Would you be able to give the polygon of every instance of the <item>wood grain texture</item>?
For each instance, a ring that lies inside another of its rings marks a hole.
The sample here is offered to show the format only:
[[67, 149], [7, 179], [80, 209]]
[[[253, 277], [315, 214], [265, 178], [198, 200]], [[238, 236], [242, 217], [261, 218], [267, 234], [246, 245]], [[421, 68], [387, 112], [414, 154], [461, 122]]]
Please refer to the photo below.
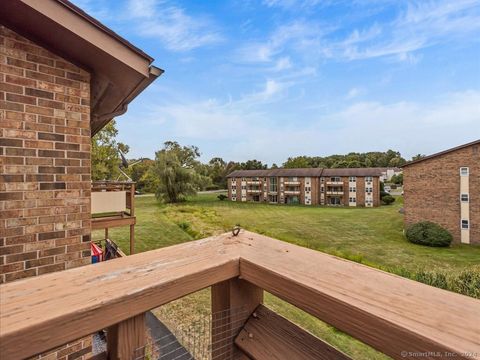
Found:
[[136, 218], [129, 216], [107, 216], [109, 217], [104, 217], [92, 218], [91, 225], [92, 223], [92, 230], [96, 230], [115, 227], [127, 226], [136, 224]]
[[0, 359], [22, 359], [41, 353], [122, 321], [178, 298], [225, 280], [238, 276], [238, 256], [235, 245], [238, 240], [232, 240], [229, 234], [214, 237], [73, 269], [0, 285]]
[[463, 356], [472, 354], [471, 358], [480, 358], [480, 301], [475, 299], [432, 287], [342, 259], [249, 232], [243, 231], [236, 238], [228, 234], [117, 259], [106, 262], [0, 285], [0, 358], [21, 359], [46, 351], [115, 324], [190, 293], [238, 276], [260, 288], [264, 289], [394, 358], [403, 359], [401, 351], [422, 353], [436, 351], [450, 351]]
[[235, 343], [241, 351], [247, 354], [251, 358], [255, 360], [290, 360], [294, 359], [303, 360], [350, 360], [351, 358], [279, 315], [262, 305], [259, 305], [236, 338]]
[[241, 252], [240, 273], [242, 278], [260, 287], [396, 359], [405, 359], [401, 352], [423, 353], [422, 358], [438, 358], [437, 354], [426, 352], [453, 352], [463, 357], [480, 358], [480, 300], [432, 287], [356, 263], [253, 233], [244, 233], [242, 238], [244, 247]]
[[259, 304], [263, 303], [263, 289], [241, 279], [235, 278], [213, 285], [211, 289], [212, 327], [212, 358], [217, 360], [230, 359], [234, 356], [240, 356], [239, 352], [233, 345], [234, 339], [238, 331], [247, 320], [251, 313], [256, 309]]
[[108, 328], [107, 335], [107, 356], [109, 360], [125, 360], [141, 358], [145, 355], [144, 348], [146, 341], [145, 312], [116, 324]]

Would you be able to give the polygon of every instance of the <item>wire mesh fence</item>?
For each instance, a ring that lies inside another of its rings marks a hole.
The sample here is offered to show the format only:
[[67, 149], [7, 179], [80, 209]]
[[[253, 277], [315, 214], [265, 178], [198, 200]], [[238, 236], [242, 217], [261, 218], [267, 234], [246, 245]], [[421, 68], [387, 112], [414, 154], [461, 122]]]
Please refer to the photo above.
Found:
[[176, 325], [182, 323], [174, 319], [170, 319], [162, 326], [163, 330], [159, 331], [150, 331], [147, 337], [147, 344], [143, 347], [136, 349], [132, 357], [135, 360], [188, 360], [192, 359], [201, 360], [209, 360], [234, 359], [233, 343], [235, 339], [249, 315], [244, 307], [202, 315], [189, 325]]

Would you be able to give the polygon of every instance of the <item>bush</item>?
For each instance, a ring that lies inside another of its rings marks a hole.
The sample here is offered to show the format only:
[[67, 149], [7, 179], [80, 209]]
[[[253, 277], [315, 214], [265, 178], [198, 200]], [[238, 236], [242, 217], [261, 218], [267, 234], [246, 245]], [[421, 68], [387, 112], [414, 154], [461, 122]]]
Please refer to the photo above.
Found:
[[411, 242], [417, 244], [435, 247], [444, 247], [449, 246], [452, 241], [452, 235], [446, 230], [437, 224], [430, 222], [426, 221], [424, 222], [420, 222], [412, 225], [407, 229], [406, 234], [407, 239]]
[[393, 196], [389, 195], [386, 195], [381, 198], [382, 202], [386, 205], [389, 205], [393, 203], [394, 201], [395, 203], [395, 198]]
[[205, 189], [207, 191], [219, 190], [221, 188], [217, 185], [208, 185], [210, 186], [206, 186]]
[[391, 194], [385, 191], [380, 191], [380, 196], [382, 200], [384, 196], [388, 196]]
[[216, 197], [221, 201], [223, 201], [227, 199], [229, 197], [223, 194], [221, 194]]

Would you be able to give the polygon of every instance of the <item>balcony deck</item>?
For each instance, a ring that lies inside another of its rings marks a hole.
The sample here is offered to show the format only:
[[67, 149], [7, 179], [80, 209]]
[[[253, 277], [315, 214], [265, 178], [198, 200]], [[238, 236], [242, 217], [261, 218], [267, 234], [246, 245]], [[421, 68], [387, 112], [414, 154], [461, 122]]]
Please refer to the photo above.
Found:
[[[33, 356], [105, 328], [136, 323], [146, 311], [212, 285], [215, 295], [212, 302], [226, 304], [243, 299], [253, 308], [262, 300], [255, 288], [269, 292], [396, 359], [403, 359], [402, 351], [423, 353], [440, 351], [461, 354], [475, 354], [473, 358], [480, 358], [480, 301], [475, 299], [426, 285], [349, 261], [243, 230], [238, 236], [226, 234], [83, 267], [0, 285], [0, 356], [6, 359], [19, 359]], [[230, 289], [220, 284], [240, 278], [241, 285]], [[135, 337], [135, 329], [130, 328], [130, 337], [122, 337], [125, 344]], [[259, 344], [266, 339], [251, 338]], [[229, 300], [220, 295], [231, 294]], [[233, 295], [234, 288], [241, 296]], [[438, 358], [434, 355], [421, 358]]]
[[130, 254], [134, 254], [134, 228], [136, 223], [135, 210], [135, 182], [110, 181], [97, 181], [92, 182], [91, 195], [92, 230], [105, 230], [105, 240], [108, 239], [108, 228], [130, 226]]

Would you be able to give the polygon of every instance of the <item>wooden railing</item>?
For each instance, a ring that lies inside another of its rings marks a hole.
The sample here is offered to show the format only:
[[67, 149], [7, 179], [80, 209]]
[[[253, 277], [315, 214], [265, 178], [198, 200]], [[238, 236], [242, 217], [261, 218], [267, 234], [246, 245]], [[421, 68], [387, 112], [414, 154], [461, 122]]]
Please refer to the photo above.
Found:
[[[243, 231], [237, 236], [227, 234], [143, 253], [102, 263], [0, 285], [0, 359], [23, 359], [43, 352], [108, 327], [108, 350], [110, 358], [129, 359], [133, 350], [144, 343], [144, 312], [204, 288], [212, 286], [212, 313], [241, 307], [246, 308], [245, 325], [235, 340], [236, 347], [231, 351], [241, 351], [242, 355], [254, 359], [268, 359], [262, 346], [277, 341], [283, 354], [279, 359], [316, 358], [339, 358], [336, 350], [308, 335], [261, 307], [264, 289], [269, 292], [396, 359], [419, 357], [430, 359], [445, 357], [480, 358], [480, 301], [475, 299], [429, 286], [345, 260], [249, 232]], [[289, 341], [281, 341], [283, 328], [293, 334]], [[221, 343], [221, 333], [214, 333], [215, 344]], [[251, 320], [256, 316], [264, 317], [261, 323]], [[325, 352], [324, 357], [311, 355]]]

